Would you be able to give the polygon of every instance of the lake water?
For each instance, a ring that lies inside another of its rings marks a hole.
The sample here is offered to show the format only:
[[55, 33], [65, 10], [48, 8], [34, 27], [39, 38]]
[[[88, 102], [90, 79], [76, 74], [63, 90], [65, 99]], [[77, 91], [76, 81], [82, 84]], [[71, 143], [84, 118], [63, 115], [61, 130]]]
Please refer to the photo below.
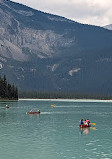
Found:
[[[112, 127], [111, 123], [112, 113], [112, 102], [85, 101], [59, 101], [49, 100], [45, 101], [45, 100], [41, 101], [35, 100], [21, 100], [17, 102], [0, 102], [0, 159], [45, 159], [106, 159], [112, 159]], [[89, 118], [92, 123], [96, 123], [96, 126], [89, 128], [91, 129], [86, 129], [80, 130], [78, 126], [81, 118], [85, 119]], [[28, 115], [27, 112], [32, 109], [35, 110], [40, 109], [41, 113], [40, 115]], [[11, 105], [9, 109], [6, 109], [5, 106], [7, 104]], [[53, 103], [56, 107], [50, 107]]]

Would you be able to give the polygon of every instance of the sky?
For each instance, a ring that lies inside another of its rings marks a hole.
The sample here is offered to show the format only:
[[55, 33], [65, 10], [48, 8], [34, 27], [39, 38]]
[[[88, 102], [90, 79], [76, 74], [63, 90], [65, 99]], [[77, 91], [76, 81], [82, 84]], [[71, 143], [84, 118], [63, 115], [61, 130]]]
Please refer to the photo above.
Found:
[[78, 23], [88, 24], [100, 26], [104, 26], [110, 24], [112, 24], [112, 0], [11, 0], [18, 3], [24, 4], [32, 8], [45, 12], [57, 15], [62, 16], [75, 21], [80, 22]]

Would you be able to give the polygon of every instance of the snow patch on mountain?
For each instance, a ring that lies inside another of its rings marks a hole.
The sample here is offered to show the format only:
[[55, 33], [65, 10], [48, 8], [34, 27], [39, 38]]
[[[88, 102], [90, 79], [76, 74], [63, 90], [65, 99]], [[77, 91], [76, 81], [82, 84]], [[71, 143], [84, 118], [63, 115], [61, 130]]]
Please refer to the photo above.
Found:
[[75, 68], [71, 70], [70, 70], [68, 74], [71, 76], [73, 76], [73, 74], [78, 72], [79, 70], [80, 72], [80, 68]]
[[112, 30], [112, 24], [104, 26], [105, 29]]
[[59, 65], [60, 64], [54, 64], [51, 66], [47, 66], [47, 68], [48, 68], [53, 72], [56, 70]]
[[4, 68], [3, 67], [1, 63], [0, 64], [0, 69]]

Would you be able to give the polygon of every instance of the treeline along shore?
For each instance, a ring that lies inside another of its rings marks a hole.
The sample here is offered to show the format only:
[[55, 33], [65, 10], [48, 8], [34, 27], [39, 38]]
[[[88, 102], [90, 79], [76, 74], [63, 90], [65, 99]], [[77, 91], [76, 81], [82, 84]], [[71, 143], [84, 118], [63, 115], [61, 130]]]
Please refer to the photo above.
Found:
[[7, 100], [18, 100], [18, 88], [13, 84], [8, 83], [5, 74], [2, 78], [0, 75], [0, 101]]
[[27, 98], [36, 99], [91, 99], [108, 100], [112, 100], [112, 95], [104, 95], [98, 94], [84, 93], [68, 92], [56, 91], [58, 92], [43, 91], [39, 92], [41, 91], [19, 91], [19, 94], [18, 92], [18, 88], [13, 84], [8, 83], [5, 74], [2, 78], [0, 75], [0, 101], [9, 100], [17, 101], [19, 97], [20, 98], [22, 98], [29, 99]]
[[112, 99], [112, 95], [105, 95], [95, 94], [85, 93], [81, 93], [65, 92], [46, 92], [30, 91], [25, 92], [27, 91], [20, 91], [19, 94], [19, 98], [23, 98], [26, 99], [24, 98], [29, 99], [27, 98], [36, 99], [93, 99], [106, 100], [110, 100]]

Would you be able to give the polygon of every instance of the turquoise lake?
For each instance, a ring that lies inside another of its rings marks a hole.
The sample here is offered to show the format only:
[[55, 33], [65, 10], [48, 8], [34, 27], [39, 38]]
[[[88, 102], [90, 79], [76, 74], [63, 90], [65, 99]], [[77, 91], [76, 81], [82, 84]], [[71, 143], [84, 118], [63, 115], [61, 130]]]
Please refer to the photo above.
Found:
[[[64, 100], [60, 101], [50, 100], [20, 100], [17, 102], [0, 102], [0, 159], [81, 159], [112, 159], [112, 127], [111, 123], [112, 113], [112, 102], [94, 101], [84, 101], [78, 100], [70, 101]], [[89, 129], [79, 129], [79, 121], [81, 118], [85, 119], [89, 118], [92, 123], [96, 123], [97, 124]], [[40, 115], [28, 115], [27, 112], [32, 109], [36, 112], [39, 108], [41, 112]], [[6, 104], [10, 104], [10, 108], [8, 109], [5, 108]], [[52, 103], [56, 107], [51, 107]]]

